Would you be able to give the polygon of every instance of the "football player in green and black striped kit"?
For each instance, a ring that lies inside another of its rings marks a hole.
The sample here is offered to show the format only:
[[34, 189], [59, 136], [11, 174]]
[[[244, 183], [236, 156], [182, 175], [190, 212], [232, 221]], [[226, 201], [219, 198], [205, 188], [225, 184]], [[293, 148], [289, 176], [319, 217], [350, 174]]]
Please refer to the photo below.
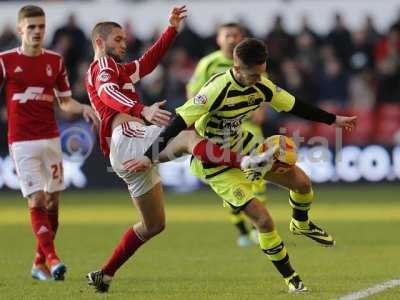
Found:
[[[220, 49], [202, 58], [199, 62], [192, 77], [187, 85], [187, 98], [192, 99], [199, 91], [204, 84], [214, 75], [224, 72], [228, 69], [233, 67], [233, 49], [245, 36], [243, 28], [237, 23], [226, 23], [218, 26], [216, 40]], [[253, 244], [252, 240], [258, 243], [257, 233], [255, 230], [249, 231], [246, 225], [245, 218], [242, 212], [231, 210], [230, 220], [237, 228], [239, 232], [239, 236], [237, 242], [238, 246], [244, 247]], [[242, 127], [253, 134], [261, 143], [264, 139], [260, 124], [255, 123], [251, 117], [242, 122]], [[253, 187], [254, 194], [262, 201], [266, 201], [266, 181], [262, 179], [254, 182]], [[257, 110], [252, 113], [260, 120], [264, 119], [265, 110], [265, 106], [262, 106]]]

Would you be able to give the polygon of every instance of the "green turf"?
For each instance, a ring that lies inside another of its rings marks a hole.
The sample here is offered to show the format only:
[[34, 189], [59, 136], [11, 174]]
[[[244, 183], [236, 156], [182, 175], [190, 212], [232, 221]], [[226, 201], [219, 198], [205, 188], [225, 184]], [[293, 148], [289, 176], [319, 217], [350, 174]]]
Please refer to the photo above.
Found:
[[[63, 194], [61, 213], [61, 224], [57, 240], [58, 252], [69, 268], [66, 281], [45, 283], [32, 280], [29, 275], [34, 244], [24, 200], [18, 194], [1, 192], [0, 200], [0, 299], [205, 299], [332, 299], [393, 279], [400, 279], [400, 266], [398, 262], [400, 213], [400, 186], [386, 186], [363, 185], [355, 186], [319, 187], [311, 215], [315, 222], [330, 231], [337, 238], [337, 246], [332, 249], [323, 248], [304, 238], [291, 235], [288, 230], [290, 211], [285, 192], [275, 189], [271, 190], [268, 206], [276, 222], [278, 229], [288, 248], [294, 266], [312, 291], [306, 295], [287, 295], [285, 285], [266, 257], [256, 246], [243, 249], [235, 246], [236, 232], [229, 223], [227, 212], [211, 192], [205, 191], [182, 195], [167, 193], [167, 228], [165, 232], [140, 249], [135, 257], [120, 270], [107, 296], [94, 294], [86, 285], [84, 277], [87, 272], [98, 268], [109, 255], [125, 229], [137, 219], [137, 214], [130, 202], [126, 192], [113, 191], [83, 192], [67, 192]], [[370, 298], [372, 299], [400, 299], [398, 286]]]

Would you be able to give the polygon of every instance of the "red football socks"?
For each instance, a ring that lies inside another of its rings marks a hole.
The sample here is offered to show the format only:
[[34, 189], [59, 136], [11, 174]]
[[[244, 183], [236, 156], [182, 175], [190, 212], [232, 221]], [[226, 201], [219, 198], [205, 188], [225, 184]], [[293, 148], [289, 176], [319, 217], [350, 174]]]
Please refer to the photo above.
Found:
[[109, 259], [107, 263], [103, 266], [102, 271], [107, 275], [112, 277], [119, 268], [126, 262], [145, 241], [139, 238], [133, 228], [129, 228], [125, 233], [122, 238], [111, 257]]
[[51, 263], [52, 261], [56, 260], [58, 261], [59, 259], [55, 251], [53, 240], [54, 235], [50, 225], [48, 217], [47, 212], [44, 208], [33, 207], [35, 208], [30, 208], [31, 223], [33, 231], [35, 235], [40, 248], [43, 252], [47, 261]]
[[225, 149], [218, 145], [213, 143], [206, 139], [203, 139], [194, 147], [192, 152], [193, 156], [205, 163], [213, 164], [218, 165], [229, 166], [235, 168], [240, 168], [240, 163], [241, 157], [238, 153], [234, 152], [229, 149]]
[[58, 222], [58, 211], [54, 210], [56, 211], [47, 211], [48, 219], [55, 238], [56, 232], [57, 232], [59, 223]]
[[[55, 238], [55, 236], [57, 232], [58, 226], [58, 211], [47, 211], [48, 221], [49, 219], [50, 226], [53, 232], [53, 241]], [[34, 264], [36, 265], [45, 264], [46, 260], [45, 254], [44, 253], [41, 249], [39, 243], [37, 243], [36, 255], [34, 260]]]

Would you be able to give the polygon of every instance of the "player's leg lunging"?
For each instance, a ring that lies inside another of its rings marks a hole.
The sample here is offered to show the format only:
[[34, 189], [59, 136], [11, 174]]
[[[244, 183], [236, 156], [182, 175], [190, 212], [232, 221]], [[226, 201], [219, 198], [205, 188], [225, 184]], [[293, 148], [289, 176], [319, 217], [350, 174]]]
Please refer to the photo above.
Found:
[[249, 218], [253, 221], [259, 232], [259, 240], [261, 249], [268, 257], [272, 262], [277, 270], [282, 276], [284, 278], [290, 292], [303, 292], [307, 290], [300, 278], [291, 265], [289, 260], [289, 256], [286, 248], [281, 238], [275, 228], [271, 217], [268, 211], [260, 201], [253, 199], [244, 209], [244, 211]]
[[87, 277], [90, 285], [94, 286], [97, 292], [107, 292], [112, 279], [117, 271], [136, 251], [140, 247], [147, 241], [164, 230], [165, 226], [165, 216], [163, 195], [162, 191], [162, 187], [160, 183], [157, 183], [152, 189], [141, 196], [135, 198], [133, 201], [140, 213], [142, 221], [129, 228], [125, 233], [111, 256], [101, 270], [89, 273]]

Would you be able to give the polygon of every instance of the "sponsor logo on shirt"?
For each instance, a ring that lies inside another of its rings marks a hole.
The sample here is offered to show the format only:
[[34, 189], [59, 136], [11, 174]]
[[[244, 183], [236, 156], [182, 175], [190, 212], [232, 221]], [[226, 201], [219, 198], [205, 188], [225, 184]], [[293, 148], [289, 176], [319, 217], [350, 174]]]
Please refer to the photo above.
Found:
[[22, 93], [15, 93], [12, 98], [13, 101], [18, 101], [21, 103], [25, 103], [29, 100], [36, 100], [52, 102], [53, 100], [53, 95], [51, 95], [43, 94], [45, 88], [41, 87], [29, 87]]
[[232, 119], [222, 119], [222, 127], [230, 132], [237, 132], [239, 129], [242, 123], [242, 119], [246, 116], [239, 116], [239, 117]]
[[207, 103], [207, 99], [206, 95], [199, 94], [195, 96], [193, 100], [194, 104], [201, 105], [203, 105]]
[[111, 77], [111, 76], [108, 72], [104, 71], [102, 71], [98, 76], [98, 80], [102, 82], [107, 82]]

